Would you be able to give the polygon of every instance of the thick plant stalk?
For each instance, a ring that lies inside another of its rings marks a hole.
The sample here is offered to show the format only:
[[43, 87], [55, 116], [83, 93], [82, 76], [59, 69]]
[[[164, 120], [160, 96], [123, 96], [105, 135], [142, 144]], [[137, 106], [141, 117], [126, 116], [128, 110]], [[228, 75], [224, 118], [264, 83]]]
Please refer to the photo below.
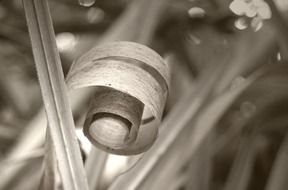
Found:
[[[46, 128], [40, 126], [47, 126], [47, 122], [45, 114], [44, 109], [40, 109], [31, 122], [25, 127], [25, 131], [21, 135], [17, 142], [4, 160], [16, 160], [23, 157], [28, 153], [32, 152], [39, 147], [44, 143]], [[26, 164], [25, 163], [21, 164], [15, 165], [11, 165], [0, 170], [0, 175], [1, 179], [0, 184], [0, 189], [6, 189], [9, 184], [14, 183], [14, 177], [19, 173], [20, 173], [26, 169]], [[80, 108], [87, 100], [90, 96], [90, 90], [84, 90], [79, 93], [71, 93], [69, 97], [71, 100], [71, 107], [74, 112]], [[38, 181], [35, 180], [35, 184], [39, 185]]]
[[63, 73], [59, 55], [56, 48], [55, 36], [49, 11], [47, 0], [24, 0], [23, 3], [32, 45], [34, 57], [39, 79], [46, 112], [53, 142], [55, 146], [55, 151], [64, 188], [68, 190], [88, 190], [88, 187], [83, 166], [79, 147], [74, 129], [75, 128], [65, 86]]

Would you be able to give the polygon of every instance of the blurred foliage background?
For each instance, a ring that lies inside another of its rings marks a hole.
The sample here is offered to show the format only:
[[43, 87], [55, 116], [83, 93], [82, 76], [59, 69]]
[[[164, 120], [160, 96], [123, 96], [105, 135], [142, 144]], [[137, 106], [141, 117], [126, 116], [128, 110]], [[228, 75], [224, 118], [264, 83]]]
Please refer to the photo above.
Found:
[[[72, 62], [95, 45], [111, 41], [125, 40], [138, 42], [149, 46], [165, 58], [171, 69], [171, 88], [165, 112], [164, 120], [172, 120], [170, 116], [177, 105], [186, 103], [184, 97], [188, 96], [192, 99], [201, 99], [196, 115], [191, 115], [187, 128], [199, 126], [199, 130], [194, 130], [186, 136], [181, 136], [183, 143], [172, 148], [174, 155], [180, 155], [190, 151], [191, 155], [185, 161], [169, 158], [164, 167], [177, 166], [180, 171], [170, 170], [169, 177], [159, 168], [159, 180], [152, 180], [146, 189], [245, 190], [285, 190], [288, 186], [288, 138], [286, 134], [288, 125], [288, 19], [288, 1], [283, 0], [192, 0], [97, 0], [93, 3], [80, 3], [76, 0], [48, 0], [56, 34], [57, 47], [60, 52], [64, 74], [67, 73]], [[41, 96], [21, 0], [0, 0], [0, 180], [0, 190], [26, 190], [38, 189], [43, 173], [42, 161], [45, 153], [44, 144], [46, 123]], [[71, 96], [72, 107], [83, 154], [83, 162], [88, 157], [91, 146], [83, 136], [81, 129], [89, 100], [89, 94], [81, 92]], [[127, 164], [125, 158], [109, 156], [98, 189], [107, 189]], [[201, 135], [197, 148], [190, 150], [192, 141]], [[233, 98], [225, 97], [225, 93], [234, 92], [236, 88], [237, 93]], [[210, 126], [209, 131], [201, 131], [201, 125]], [[178, 116], [190, 111], [177, 109]], [[57, 179], [57, 188], [61, 190], [61, 180]], [[161, 130], [165, 131], [165, 125]]]

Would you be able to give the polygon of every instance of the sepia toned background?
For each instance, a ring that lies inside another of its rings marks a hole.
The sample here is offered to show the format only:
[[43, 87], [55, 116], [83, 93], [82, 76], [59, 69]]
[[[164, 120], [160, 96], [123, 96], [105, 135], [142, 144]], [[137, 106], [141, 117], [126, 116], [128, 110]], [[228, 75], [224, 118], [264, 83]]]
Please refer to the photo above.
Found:
[[[73, 62], [94, 47], [116, 41], [130, 41], [146, 45], [162, 56], [169, 68], [170, 86], [162, 120], [159, 126], [159, 133], [152, 147], [140, 154], [127, 156], [110, 154], [95, 147], [85, 136], [82, 131], [85, 119], [93, 98], [93, 92], [88, 88], [83, 88], [73, 91], [67, 91], [75, 125], [75, 130], [80, 149], [88, 185], [90, 190], [130, 190], [134, 189], [151, 190], [286, 190], [288, 186], [288, 17], [288, 0], [95, 0], [47, 0], [54, 27], [56, 44], [61, 58], [63, 73], [66, 77]], [[46, 133], [47, 121], [34, 61], [32, 48], [22, 1], [18, 0], [0, 0], [0, 190], [13, 190], [64, 189], [63, 178], [59, 169], [59, 157], [55, 156], [52, 140]]]

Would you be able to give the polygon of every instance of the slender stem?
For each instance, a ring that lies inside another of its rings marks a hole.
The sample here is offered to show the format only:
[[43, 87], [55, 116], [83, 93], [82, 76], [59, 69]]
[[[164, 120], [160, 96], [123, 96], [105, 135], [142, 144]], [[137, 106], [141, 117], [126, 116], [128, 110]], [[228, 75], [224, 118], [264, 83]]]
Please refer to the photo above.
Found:
[[265, 189], [268, 190], [283, 190], [287, 189], [288, 181], [288, 166], [287, 162], [288, 158], [288, 136], [286, 133], [286, 136], [276, 156], [276, 158], [273, 165], [268, 182]]
[[244, 190], [248, 188], [250, 177], [251, 179], [253, 164], [255, 160], [257, 151], [257, 147], [255, 147], [255, 142], [253, 142], [254, 138], [253, 140], [247, 137], [246, 137], [241, 143], [237, 154], [232, 167], [226, 183], [224, 189], [225, 190], [233, 189], [238, 190]]
[[89, 187], [92, 190], [97, 190], [99, 187], [100, 189], [100, 182], [104, 172], [106, 162], [109, 154], [95, 147], [93, 147], [86, 161], [85, 166], [85, 170], [86, 170]]
[[54, 146], [60, 174], [63, 182], [64, 189], [69, 190], [88, 190], [88, 186], [82, 161], [79, 147], [74, 128], [75, 128], [71, 111], [68, 100], [65, 83], [59, 55], [57, 51], [54, 31], [47, 1], [45, 0], [23, 0], [26, 18], [32, 45], [33, 53], [39, 80], [50, 131]]
[[[46, 152], [44, 158], [43, 166], [44, 172], [41, 180], [40, 189], [47, 190], [57, 190], [57, 179], [56, 181], [57, 175], [57, 161], [55, 155], [55, 150], [52, 139], [50, 131], [47, 131], [46, 136], [45, 150]], [[48, 128], [47, 128], [48, 130], [50, 129]]]

